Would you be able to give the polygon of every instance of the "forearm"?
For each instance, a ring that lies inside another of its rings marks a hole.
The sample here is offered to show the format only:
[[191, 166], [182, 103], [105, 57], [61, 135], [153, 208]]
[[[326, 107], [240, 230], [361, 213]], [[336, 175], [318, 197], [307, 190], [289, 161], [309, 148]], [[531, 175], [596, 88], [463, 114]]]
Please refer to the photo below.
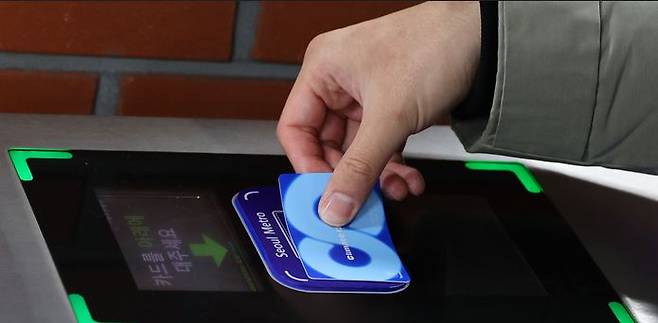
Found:
[[459, 115], [459, 107], [453, 115], [453, 126], [468, 151], [497, 153], [583, 164], [593, 164], [655, 173], [658, 163], [658, 111], [655, 104], [658, 100], [658, 91], [652, 89], [658, 80], [658, 66], [652, 58], [658, 48], [653, 36], [658, 32], [658, 5], [651, 3], [617, 3], [580, 2], [576, 3], [500, 3], [496, 78], [492, 104], [475, 115]]

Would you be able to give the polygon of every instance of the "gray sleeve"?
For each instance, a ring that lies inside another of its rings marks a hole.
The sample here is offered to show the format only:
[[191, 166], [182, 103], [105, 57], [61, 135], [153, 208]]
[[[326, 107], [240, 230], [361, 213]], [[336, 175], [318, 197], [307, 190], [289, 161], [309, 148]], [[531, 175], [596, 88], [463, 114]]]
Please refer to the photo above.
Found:
[[498, 6], [498, 59], [495, 90], [491, 111], [488, 117], [457, 120], [453, 121], [453, 128], [469, 152], [495, 153], [589, 165], [599, 165], [654, 173], [658, 173], [658, 2], [500, 2]]

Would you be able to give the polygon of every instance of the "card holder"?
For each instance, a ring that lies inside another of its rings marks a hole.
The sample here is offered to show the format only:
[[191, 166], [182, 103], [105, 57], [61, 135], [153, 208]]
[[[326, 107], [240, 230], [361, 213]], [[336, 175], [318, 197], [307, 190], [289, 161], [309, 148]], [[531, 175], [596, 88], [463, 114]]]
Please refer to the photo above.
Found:
[[[286, 287], [303, 292], [346, 293], [393, 293], [401, 291], [409, 285], [408, 274], [404, 273], [407, 277], [406, 281], [378, 281], [374, 279], [354, 280], [347, 280], [330, 277], [313, 278], [309, 276], [292, 238], [287, 218], [284, 214], [281, 202], [281, 196], [277, 187], [256, 187], [241, 191], [233, 197], [233, 205], [262, 261], [272, 279]], [[292, 232], [298, 229], [292, 225]]]

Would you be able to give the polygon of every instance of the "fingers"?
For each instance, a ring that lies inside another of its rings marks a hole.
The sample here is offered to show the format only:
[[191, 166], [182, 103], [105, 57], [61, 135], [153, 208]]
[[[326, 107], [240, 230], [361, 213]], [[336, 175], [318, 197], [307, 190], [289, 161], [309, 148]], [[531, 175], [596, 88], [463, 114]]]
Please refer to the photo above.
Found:
[[360, 121], [350, 120], [352, 119], [347, 119], [346, 123], [345, 132], [345, 136], [342, 147], [342, 151], [346, 151], [351, 144], [355, 137], [360, 125]]
[[375, 119], [364, 119], [351, 144], [337, 165], [330, 182], [327, 186], [319, 204], [319, 213], [322, 219], [327, 223], [334, 226], [341, 226], [350, 222], [370, 193], [375, 182], [379, 177], [387, 162], [406, 139], [409, 134], [404, 128], [397, 125], [394, 118], [385, 118], [381, 116]]
[[325, 159], [329, 164], [332, 168], [332, 170], [336, 168], [339, 162], [343, 155], [343, 151], [328, 146], [324, 146], [323, 148], [324, 152], [324, 157]]
[[[414, 168], [404, 164], [402, 162], [388, 161], [390, 162], [386, 165], [385, 172], [388, 172], [389, 176], [397, 176], [405, 184], [408, 189], [408, 193], [410, 193], [415, 196], [418, 196], [422, 194], [425, 188], [425, 183], [424, 179], [422, 175], [419, 171]], [[386, 189], [385, 183], [381, 183], [385, 192], [387, 192], [387, 187]], [[383, 182], [386, 178], [382, 178]]]
[[[385, 196], [396, 201], [402, 201], [410, 194], [418, 196], [424, 191], [425, 183], [423, 178], [419, 171], [412, 167], [405, 165], [400, 153], [395, 153], [385, 167], [380, 177], [380, 185]], [[332, 168], [336, 168], [343, 155], [343, 151], [330, 144], [325, 144], [323, 148], [325, 160], [329, 163]], [[344, 146], [348, 146], [353, 139], [353, 135], [347, 133]]]
[[319, 135], [321, 143], [325, 146], [337, 149], [341, 149], [340, 148], [345, 137], [345, 133], [346, 121], [344, 118], [329, 110], [326, 113], [325, 119], [323, 123], [322, 128]]
[[340, 147], [344, 140], [346, 120], [345, 116], [360, 118], [361, 108], [348, 92], [344, 91], [329, 71], [306, 66], [306, 58], [302, 69], [290, 93], [283, 110], [277, 128], [277, 134], [281, 144], [296, 172], [328, 172], [333, 169], [325, 157], [323, 146]]
[[399, 201], [405, 199], [409, 193], [418, 196], [424, 191], [425, 185], [424, 179], [419, 171], [412, 167], [405, 165], [404, 161], [400, 153], [396, 153], [389, 161], [386, 166], [380, 177], [380, 184], [383, 192], [388, 198]]
[[380, 177], [380, 184], [383, 192], [385, 196], [393, 200], [400, 201], [406, 198], [409, 192], [408, 184], [397, 174], [386, 167], [382, 173]]
[[323, 159], [323, 152], [319, 136], [321, 127], [324, 121], [326, 112], [326, 108], [322, 99], [315, 95], [308, 83], [307, 83], [300, 77], [295, 83], [287, 100], [278, 124], [277, 133], [280, 142], [296, 172], [322, 172], [331, 171], [332, 167]]

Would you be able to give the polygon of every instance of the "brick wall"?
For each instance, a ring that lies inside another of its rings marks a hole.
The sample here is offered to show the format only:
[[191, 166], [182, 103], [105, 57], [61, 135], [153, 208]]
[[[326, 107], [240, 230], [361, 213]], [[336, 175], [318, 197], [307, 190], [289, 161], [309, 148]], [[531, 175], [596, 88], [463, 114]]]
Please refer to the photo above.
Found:
[[383, 15], [416, 4], [408, 1], [280, 1], [276, 2], [188, 1], [61, 1], [39, 2], [2, 1], [0, 7], [0, 112], [153, 116], [242, 118], [257, 119], [277, 119], [299, 67], [307, 42], [319, 33]]

